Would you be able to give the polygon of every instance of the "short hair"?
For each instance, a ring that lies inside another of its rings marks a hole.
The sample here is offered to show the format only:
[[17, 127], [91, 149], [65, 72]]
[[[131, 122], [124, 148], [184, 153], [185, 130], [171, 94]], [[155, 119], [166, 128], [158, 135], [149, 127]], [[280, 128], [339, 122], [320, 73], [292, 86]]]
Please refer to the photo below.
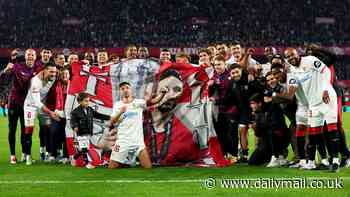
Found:
[[80, 92], [77, 97], [77, 101], [80, 102], [82, 102], [85, 98], [89, 98], [89, 94], [84, 92]]
[[55, 67], [56, 69], [56, 66], [54, 62], [50, 61], [44, 64], [44, 69], [48, 69], [50, 67]]
[[249, 98], [249, 101], [252, 101], [258, 103], [263, 103], [263, 96], [261, 94], [257, 93], [253, 95]]
[[108, 52], [106, 48], [102, 48], [100, 49], [99, 49], [97, 53], [107, 53], [108, 55]]
[[279, 63], [273, 63], [275, 64], [271, 64], [271, 70], [274, 69], [283, 69], [284, 67], [284, 65]]
[[110, 59], [119, 58], [119, 57], [116, 53], [112, 53], [110, 56]]
[[52, 52], [52, 50], [51, 49], [47, 47], [44, 47], [40, 50], [42, 51], [46, 50]]
[[124, 81], [124, 82], [119, 83], [118, 87], [121, 88], [121, 87], [126, 85], [130, 86], [132, 85], [128, 82]]
[[268, 77], [266, 76], [277, 74], [271, 71], [268, 71], [265, 76], [266, 79]]
[[55, 59], [56, 58], [61, 55], [65, 56], [63, 52], [58, 52], [54, 54]]
[[198, 54], [203, 53], [207, 53], [209, 57], [210, 56], [212, 55], [210, 50], [206, 48], [203, 48], [199, 49], [199, 50]]
[[182, 80], [182, 78], [179, 72], [173, 69], [169, 69], [165, 71], [160, 75], [159, 79], [160, 81], [171, 76], [172, 76], [180, 80], [181, 82]]
[[305, 52], [310, 51], [308, 50], [313, 51], [315, 49], [320, 49], [321, 47], [321, 46], [315, 43], [310, 43], [306, 44], [305, 48]]
[[181, 51], [176, 54], [176, 58], [187, 58], [189, 62], [191, 61], [191, 57], [186, 53], [182, 51]]
[[79, 54], [76, 52], [71, 52], [68, 56], [68, 57], [72, 55], [74, 55], [78, 56], [79, 59]]
[[170, 50], [168, 48], [164, 48], [160, 51], [163, 52], [170, 52]]
[[237, 40], [234, 40], [231, 44], [230, 46], [241, 45], [241, 42]]
[[216, 55], [213, 60], [216, 61], [224, 61], [225, 63], [225, 59], [224, 56], [219, 54], [220, 55]]
[[271, 58], [271, 63], [273, 59], [280, 59], [283, 63], [284, 61], [284, 59], [282, 55], [280, 54], [276, 54], [272, 56], [274, 57]]
[[237, 63], [232, 63], [234, 64], [230, 64], [228, 67], [229, 70], [232, 70], [237, 68], [242, 69], [241, 65]]

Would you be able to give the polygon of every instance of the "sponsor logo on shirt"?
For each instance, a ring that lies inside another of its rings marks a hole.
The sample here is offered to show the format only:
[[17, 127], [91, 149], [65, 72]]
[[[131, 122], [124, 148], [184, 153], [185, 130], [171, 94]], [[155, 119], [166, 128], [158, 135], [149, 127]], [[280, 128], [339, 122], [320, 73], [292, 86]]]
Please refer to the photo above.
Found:
[[306, 81], [311, 79], [312, 78], [312, 74], [310, 73], [307, 74], [302, 78], [299, 80], [299, 83], [304, 83]]

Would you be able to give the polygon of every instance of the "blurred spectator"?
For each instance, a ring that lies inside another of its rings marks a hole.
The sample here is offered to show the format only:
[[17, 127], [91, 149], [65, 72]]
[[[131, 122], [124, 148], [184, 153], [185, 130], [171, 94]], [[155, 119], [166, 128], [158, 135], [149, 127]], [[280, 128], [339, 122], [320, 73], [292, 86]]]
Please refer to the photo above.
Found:
[[[20, 1], [2, 0], [0, 12], [0, 37], [2, 41], [0, 47], [36, 47], [44, 45], [50, 47], [124, 47], [131, 43], [137, 43], [143, 46], [175, 47], [202, 47], [214, 42], [220, 41], [229, 42], [233, 40], [244, 40], [248, 46], [287, 45], [301, 45], [305, 42], [316, 42], [324, 45], [341, 44], [350, 44], [350, 16], [350, 1], [335, 1], [327, 0], [321, 1], [301, 0], [281, 2], [277, 0], [270, 0], [256, 1], [249, 3], [243, 0], [232, 1], [228, 0], [214, 1], [207, 0], [177, 1], [165, 0], [160, 2], [155, 0], [145, 1], [128, 0], [128, 2], [120, 1], [105, 0], [101, 3], [97, 1], [85, 1], [81, 0], [73, 1], [52, 0], [48, 1], [35, 0], [31, 1]], [[332, 20], [328, 24], [317, 22], [318, 17], [326, 17]]]

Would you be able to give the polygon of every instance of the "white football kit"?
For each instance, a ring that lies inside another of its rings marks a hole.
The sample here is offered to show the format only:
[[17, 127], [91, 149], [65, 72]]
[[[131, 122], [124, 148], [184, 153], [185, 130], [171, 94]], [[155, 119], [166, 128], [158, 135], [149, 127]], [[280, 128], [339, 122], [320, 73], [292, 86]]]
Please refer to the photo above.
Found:
[[[317, 58], [313, 56], [301, 57], [300, 68], [306, 72], [300, 74], [297, 82], [302, 88], [305, 94], [307, 100], [308, 106], [308, 123], [310, 127], [322, 127], [325, 123], [330, 124], [337, 123], [337, 98], [336, 93], [333, 87], [330, 82], [330, 71], [326, 65]], [[328, 91], [330, 103], [326, 104], [323, 100], [323, 95], [324, 91]]]
[[31, 79], [31, 84], [24, 102], [24, 112], [25, 126], [28, 127], [33, 127], [37, 113], [39, 114], [39, 121], [41, 125], [46, 125], [50, 124], [50, 117], [46, 113], [42, 111], [42, 107], [44, 106], [43, 102], [45, 102], [47, 96], [50, 89], [54, 83], [54, 81], [48, 81], [45, 85], [43, 82], [37, 75]]
[[[335, 91], [330, 81], [331, 75], [329, 68], [322, 62], [317, 58], [313, 56], [308, 56], [301, 62], [301, 66], [305, 67], [306, 71], [305, 81], [302, 82], [303, 88], [307, 96], [309, 103], [309, 121], [310, 127], [322, 127], [325, 123], [329, 124], [333, 124], [337, 123], [338, 112], [337, 103], [337, 96]], [[327, 105], [323, 100], [323, 95], [324, 91], [328, 91], [330, 101]]]
[[292, 66], [291, 65], [290, 70], [287, 74], [287, 86], [293, 86], [297, 88], [295, 94], [297, 101], [296, 121], [297, 126], [298, 125], [308, 125], [308, 102], [304, 91], [302, 87], [299, 83], [299, 79], [304, 76], [305, 71], [301, 68]]
[[143, 130], [143, 112], [146, 107], [146, 102], [142, 99], [134, 99], [131, 103], [125, 104], [120, 101], [116, 102], [113, 107], [112, 117], [117, 115], [119, 113], [122, 106], [125, 105], [127, 106], [126, 110], [120, 118], [120, 122], [116, 124], [117, 130], [117, 139], [115, 145], [112, 150], [111, 160], [116, 161], [120, 163], [130, 165], [134, 165], [136, 161], [136, 157], [138, 157], [141, 151], [145, 148]]

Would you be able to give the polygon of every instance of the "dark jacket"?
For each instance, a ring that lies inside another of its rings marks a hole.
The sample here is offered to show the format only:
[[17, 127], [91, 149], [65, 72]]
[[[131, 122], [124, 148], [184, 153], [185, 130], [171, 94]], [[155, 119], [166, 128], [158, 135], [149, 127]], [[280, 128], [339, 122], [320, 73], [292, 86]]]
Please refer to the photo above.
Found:
[[78, 107], [74, 109], [71, 113], [71, 118], [70, 123], [73, 130], [75, 129], [73, 128], [78, 128], [77, 136], [88, 135], [92, 135], [93, 133], [93, 119], [94, 117], [98, 119], [106, 119], [106, 116], [98, 113], [90, 107], [87, 107], [86, 109], [86, 113], [84, 112], [83, 107], [79, 106]]

